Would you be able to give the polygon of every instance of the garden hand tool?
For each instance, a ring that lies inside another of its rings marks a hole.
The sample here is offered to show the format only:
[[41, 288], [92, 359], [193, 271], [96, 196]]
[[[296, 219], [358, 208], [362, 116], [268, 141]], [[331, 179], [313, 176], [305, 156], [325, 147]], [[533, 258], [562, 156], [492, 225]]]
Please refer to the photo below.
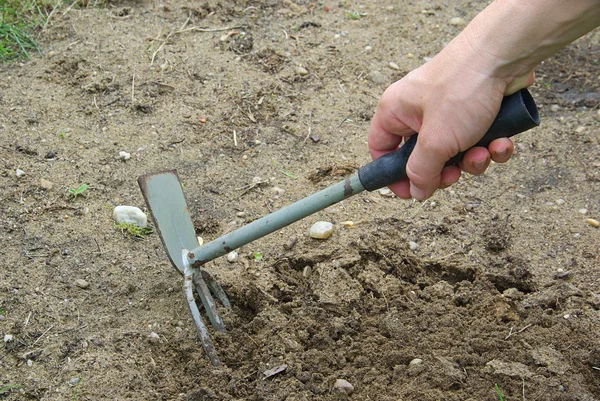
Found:
[[[213, 327], [217, 330], [224, 332], [225, 328], [216, 308], [211, 291], [226, 308], [231, 306], [223, 290], [209, 273], [201, 269], [204, 264], [216, 258], [360, 192], [376, 190], [406, 178], [406, 164], [418, 138], [415, 133], [397, 150], [387, 154], [360, 168], [357, 173], [342, 181], [246, 225], [204, 245], [198, 246], [194, 229], [176, 170], [147, 174], [139, 177], [138, 182], [151, 213], [164, 246], [172, 263], [184, 276], [183, 288], [187, 303], [195, 323], [203, 346], [213, 365], [221, 364], [194, 299], [193, 291], [195, 287]], [[540, 119], [535, 103], [528, 90], [524, 89], [504, 98], [499, 113], [487, 133], [475, 146], [487, 147], [494, 139], [512, 136], [539, 125]], [[446, 165], [457, 164], [465, 155], [461, 152], [451, 159]]]

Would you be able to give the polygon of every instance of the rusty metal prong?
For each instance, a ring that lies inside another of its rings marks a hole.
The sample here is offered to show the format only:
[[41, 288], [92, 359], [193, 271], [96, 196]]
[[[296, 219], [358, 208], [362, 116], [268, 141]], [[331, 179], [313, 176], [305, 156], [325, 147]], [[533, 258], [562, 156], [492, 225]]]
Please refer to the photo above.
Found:
[[231, 303], [223, 289], [217, 281], [211, 274], [204, 270], [201, 270], [202, 277], [208, 286], [213, 295], [220, 301], [225, 308], [231, 309]]
[[203, 347], [209, 359], [214, 366], [220, 366], [221, 362], [213, 345], [207, 329], [200, 315], [199, 309], [196, 304], [193, 292], [193, 282], [195, 273], [189, 265], [184, 265], [184, 277], [183, 288], [186, 302], [192, 316], [200, 338]]
[[215, 329], [222, 332], [226, 331], [224, 324], [217, 310], [215, 302], [206, 283], [203, 278], [203, 274], [197, 274], [200, 272], [195, 272], [193, 276], [193, 282], [207, 314], [212, 325]]

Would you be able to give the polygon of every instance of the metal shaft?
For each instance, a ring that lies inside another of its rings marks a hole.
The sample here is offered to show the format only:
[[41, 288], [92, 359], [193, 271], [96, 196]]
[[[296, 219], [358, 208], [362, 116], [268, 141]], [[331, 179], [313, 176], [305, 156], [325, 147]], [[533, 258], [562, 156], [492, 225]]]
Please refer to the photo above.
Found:
[[349, 197], [359, 193], [365, 190], [356, 173], [345, 180], [331, 186], [244, 226], [213, 241], [192, 250], [188, 253], [188, 261], [194, 267], [198, 267], [216, 258], [286, 226]]

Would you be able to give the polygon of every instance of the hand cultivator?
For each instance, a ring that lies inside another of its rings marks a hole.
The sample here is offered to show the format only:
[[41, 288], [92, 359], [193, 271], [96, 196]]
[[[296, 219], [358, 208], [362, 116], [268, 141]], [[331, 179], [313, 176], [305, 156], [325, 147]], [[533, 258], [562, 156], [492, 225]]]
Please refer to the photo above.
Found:
[[[206, 353], [214, 365], [219, 365], [220, 361], [194, 299], [194, 287], [199, 296], [212, 326], [219, 331], [225, 332], [224, 324], [217, 310], [213, 295], [228, 309], [231, 305], [224, 291], [212, 276], [201, 268], [206, 263], [229, 252], [360, 192], [365, 190], [372, 191], [406, 178], [406, 164], [419, 136], [414, 134], [398, 151], [387, 154], [359, 169], [357, 173], [342, 181], [255, 221], [202, 246], [198, 246], [197, 239], [177, 173], [173, 170], [144, 175], [137, 179], [165, 248], [172, 263], [184, 276], [183, 287], [186, 300]], [[539, 116], [535, 103], [526, 89], [504, 98], [499, 114], [486, 134], [475, 146], [488, 146], [493, 139], [512, 136], [539, 125]], [[446, 164], [457, 164], [462, 158], [464, 153], [459, 153]]]

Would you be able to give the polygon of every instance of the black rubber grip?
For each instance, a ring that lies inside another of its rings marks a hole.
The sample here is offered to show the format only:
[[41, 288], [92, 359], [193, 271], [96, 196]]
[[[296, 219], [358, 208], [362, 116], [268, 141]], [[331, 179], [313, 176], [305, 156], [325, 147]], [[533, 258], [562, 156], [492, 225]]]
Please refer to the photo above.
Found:
[[[499, 138], [510, 137], [539, 125], [540, 119], [537, 107], [531, 95], [525, 88], [503, 99], [498, 115], [485, 135], [475, 146], [487, 147], [492, 141]], [[365, 189], [372, 191], [397, 182], [406, 177], [406, 163], [416, 144], [418, 133], [408, 139], [398, 150], [384, 155], [359, 169], [358, 174], [361, 182]], [[448, 161], [445, 165], [454, 165], [461, 161], [465, 152], [461, 152]]]

